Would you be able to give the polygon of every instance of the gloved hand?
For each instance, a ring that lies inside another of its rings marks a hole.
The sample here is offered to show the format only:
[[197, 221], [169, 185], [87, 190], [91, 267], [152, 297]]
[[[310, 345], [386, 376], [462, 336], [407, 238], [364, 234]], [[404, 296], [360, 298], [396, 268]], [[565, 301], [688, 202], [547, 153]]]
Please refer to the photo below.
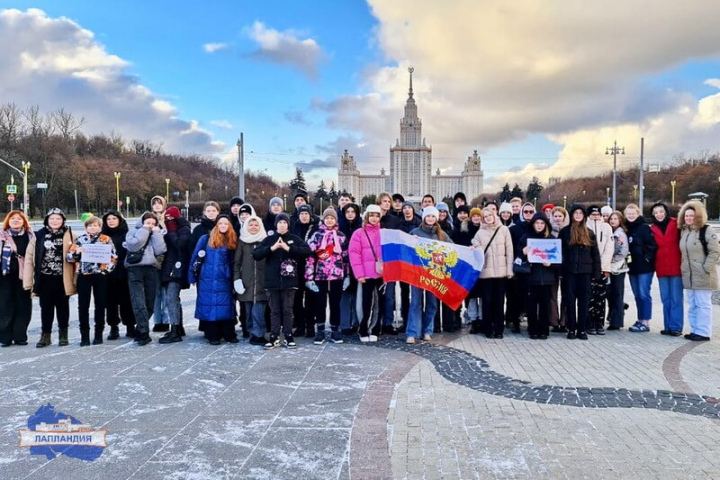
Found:
[[319, 292], [319, 288], [315, 282], [313, 281], [307, 281], [305, 284], [308, 289], [314, 292]]
[[241, 295], [245, 292], [245, 288], [243, 283], [241, 279], [236, 279], [233, 284], [235, 290], [237, 294]]
[[343, 291], [347, 290], [347, 289], [350, 285], [351, 280], [349, 276], [344, 278], [342, 289]]

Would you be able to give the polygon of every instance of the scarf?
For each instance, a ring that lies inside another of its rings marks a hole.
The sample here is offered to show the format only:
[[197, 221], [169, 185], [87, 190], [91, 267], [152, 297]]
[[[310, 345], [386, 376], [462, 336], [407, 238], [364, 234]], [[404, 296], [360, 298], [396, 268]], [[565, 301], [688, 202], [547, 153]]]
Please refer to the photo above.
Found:
[[335, 227], [331, 229], [326, 229], [321, 242], [320, 250], [327, 250], [328, 240], [332, 239], [332, 242], [334, 246], [333, 251], [337, 254], [342, 254], [342, 249], [337, 233], [339, 228]]
[[0, 241], [2, 241], [1, 266], [2, 275], [7, 276], [10, 271], [10, 268], [13, 254], [17, 253], [17, 247], [13, 238], [23, 235], [26, 231], [22, 227], [19, 231], [12, 230], [8, 230], [0, 232]]
[[[256, 215], [250, 215], [245, 221], [242, 225], [240, 232], [240, 240], [244, 243], [254, 243], [263, 241], [267, 236], [262, 220]], [[248, 225], [250, 220], [254, 220], [258, 222], [260, 229], [256, 234], [251, 234], [248, 230]]]
[[166, 228], [168, 232], [172, 232], [177, 231], [178, 226], [177, 221], [176, 219], [170, 220], [166, 219]]

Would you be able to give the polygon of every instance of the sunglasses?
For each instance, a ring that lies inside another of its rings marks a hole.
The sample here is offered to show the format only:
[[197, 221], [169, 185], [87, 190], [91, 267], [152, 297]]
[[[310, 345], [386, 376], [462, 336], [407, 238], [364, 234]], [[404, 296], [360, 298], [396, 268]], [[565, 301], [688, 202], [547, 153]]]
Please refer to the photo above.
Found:
[[531, 210], [524, 210], [523, 213], [527, 214], [531, 214], [535, 212]]

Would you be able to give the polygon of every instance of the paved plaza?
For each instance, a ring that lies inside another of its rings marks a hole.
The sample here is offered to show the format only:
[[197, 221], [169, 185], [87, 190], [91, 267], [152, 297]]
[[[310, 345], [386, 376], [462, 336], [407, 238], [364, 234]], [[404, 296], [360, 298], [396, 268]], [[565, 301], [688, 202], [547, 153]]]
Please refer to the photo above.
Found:
[[[71, 319], [71, 347], [34, 348], [41, 329], [37, 304], [30, 329], [30, 346], [0, 349], [0, 470], [2, 479], [106, 478], [111, 479], [192, 479], [261, 478], [326, 479], [425, 478], [431, 479], [554, 478], [720, 478], [720, 377], [720, 308], [715, 308], [715, 336], [712, 342], [698, 343], [660, 335], [661, 307], [655, 281], [652, 333], [638, 335], [623, 330], [585, 341], [569, 341], [557, 333], [546, 341], [532, 341], [525, 335], [508, 334], [500, 341], [465, 333], [436, 336], [432, 345], [405, 346], [401, 338], [385, 337], [376, 345], [347, 344], [315, 346], [309, 339], [300, 339], [297, 350], [265, 350], [245, 343], [212, 347], [201, 340], [195, 320], [188, 322], [188, 335], [181, 344], [136, 346], [126, 339], [80, 349], [75, 312]], [[47, 405], [107, 433], [107, 446], [94, 462], [64, 455], [36, 455], [18, 444], [18, 430], [26, 428], [30, 417]], [[185, 318], [193, 318], [194, 290], [183, 292]], [[632, 304], [625, 323], [627, 327], [636, 316]]]

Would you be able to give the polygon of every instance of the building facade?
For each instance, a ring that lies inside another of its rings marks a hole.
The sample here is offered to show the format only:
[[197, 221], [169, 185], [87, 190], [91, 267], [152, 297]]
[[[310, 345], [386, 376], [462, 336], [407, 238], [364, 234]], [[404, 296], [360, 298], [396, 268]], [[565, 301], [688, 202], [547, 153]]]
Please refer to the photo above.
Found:
[[412, 80], [413, 69], [410, 68], [409, 94], [404, 109], [404, 115], [400, 122], [400, 136], [390, 150], [390, 161], [389, 176], [384, 168], [380, 170], [380, 175], [362, 175], [353, 156], [346, 149], [341, 157], [338, 172], [338, 191], [351, 193], [358, 201], [368, 195], [376, 195], [382, 192], [401, 193], [407, 200], [419, 202], [424, 194], [430, 193], [438, 200], [447, 197], [451, 197], [457, 192], [463, 191], [467, 196], [468, 200], [482, 193], [483, 185], [483, 174], [481, 160], [476, 150], [467, 158], [461, 175], [442, 175], [439, 168], [432, 175], [432, 147], [427, 145], [422, 135], [422, 123], [418, 115], [417, 106], [413, 95]]

